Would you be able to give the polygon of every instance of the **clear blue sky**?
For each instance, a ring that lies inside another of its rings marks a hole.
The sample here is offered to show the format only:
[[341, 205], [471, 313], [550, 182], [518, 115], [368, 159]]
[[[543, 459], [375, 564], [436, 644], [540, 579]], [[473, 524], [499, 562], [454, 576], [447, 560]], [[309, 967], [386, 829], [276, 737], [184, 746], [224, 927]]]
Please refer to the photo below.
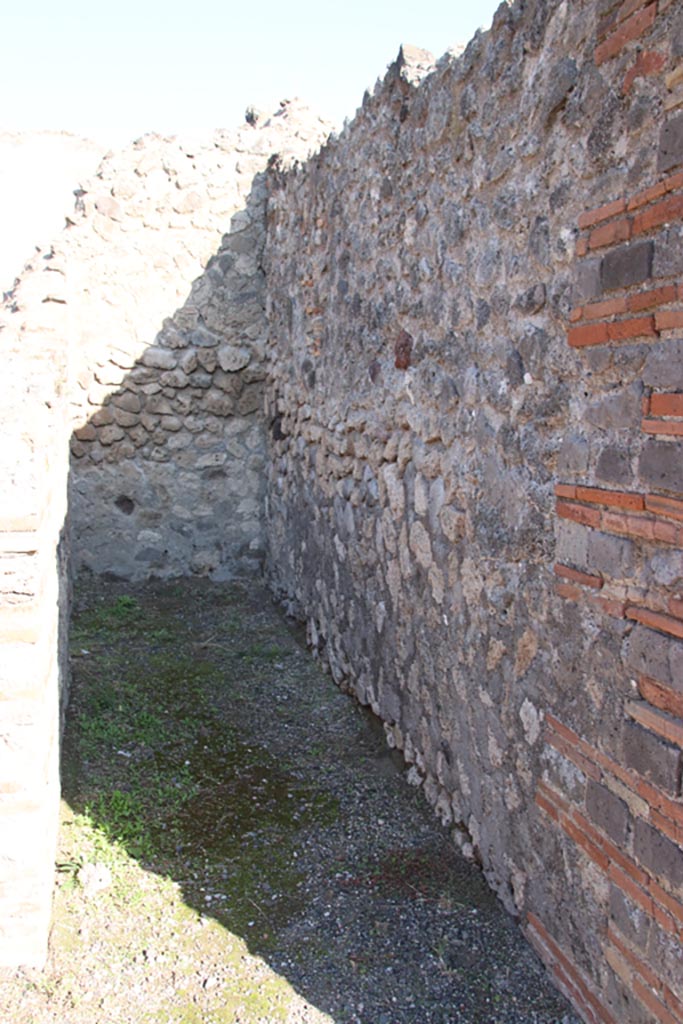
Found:
[[430, 50], [437, 56], [455, 44], [468, 41], [479, 26], [487, 27], [500, 0], [339, 0], [335, 5], [313, 0], [239, 0], [185, 0], [8, 0], [0, 12], [0, 129], [64, 129], [109, 143], [125, 142], [147, 131], [188, 132], [239, 125], [248, 103], [273, 110], [280, 99], [297, 95], [337, 122], [354, 113], [366, 88], [382, 75], [404, 41]]

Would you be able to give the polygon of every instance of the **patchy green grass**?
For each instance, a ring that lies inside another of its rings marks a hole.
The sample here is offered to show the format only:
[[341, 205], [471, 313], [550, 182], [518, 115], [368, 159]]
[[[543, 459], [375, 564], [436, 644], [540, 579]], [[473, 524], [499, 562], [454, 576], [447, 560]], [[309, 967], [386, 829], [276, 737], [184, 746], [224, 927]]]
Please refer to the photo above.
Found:
[[282, 922], [301, 907], [300, 880], [289, 842], [303, 828], [336, 819], [336, 800], [290, 772], [286, 764], [253, 739], [240, 736], [237, 721], [225, 712], [228, 703], [235, 712], [251, 703], [245, 670], [258, 690], [277, 660], [288, 656], [283, 646], [267, 637], [243, 643], [247, 632], [237, 610], [229, 604], [220, 635], [197, 636], [183, 627], [182, 604], [167, 587], [160, 600], [145, 602], [125, 595], [86, 606], [74, 619], [75, 678], [68, 743], [67, 796], [76, 814], [71, 827], [85, 829], [94, 856], [111, 865], [122, 856], [134, 858], [163, 877], [180, 879], [186, 901], [239, 933], [260, 924], [253, 933], [253, 948], [269, 948], [275, 939], [274, 920]]
[[[45, 972], [18, 972], [0, 995], [0, 1020], [23, 1024], [331, 1024], [332, 1020], [444, 1023], [441, 1008], [457, 1004], [463, 1012], [452, 1020], [497, 1024], [531, 1018], [520, 1001], [505, 1017], [492, 1016], [501, 964], [515, 978], [505, 930], [487, 920], [494, 900], [472, 868], [455, 864], [453, 849], [412, 790], [406, 790], [387, 757], [382, 729], [369, 730], [369, 717], [324, 679], [256, 588], [218, 587], [196, 581], [130, 587], [85, 580], [78, 589], [72, 633], [73, 684], [64, 745], [63, 800], [50, 958]], [[493, 944], [502, 948], [492, 967], [485, 957]], [[437, 1010], [424, 1013], [424, 992]], [[546, 1024], [560, 1017], [547, 1015], [532, 1018]]]

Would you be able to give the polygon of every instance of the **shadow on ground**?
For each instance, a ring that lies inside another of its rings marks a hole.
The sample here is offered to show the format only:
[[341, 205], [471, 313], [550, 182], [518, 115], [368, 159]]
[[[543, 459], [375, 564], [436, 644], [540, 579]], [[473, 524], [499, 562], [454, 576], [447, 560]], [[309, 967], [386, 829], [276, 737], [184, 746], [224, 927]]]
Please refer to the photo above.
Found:
[[77, 587], [73, 629], [73, 686], [65, 741], [64, 784], [65, 808], [51, 965], [56, 976], [62, 955], [70, 955], [71, 985], [49, 996], [67, 1021], [244, 1022], [334, 1022], [338, 1024], [484, 1024], [575, 1022], [516, 928], [489, 891], [477, 869], [463, 860], [388, 750], [374, 720], [335, 687], [306, 653], [298, 636], [257, 585], [217, 585], [204, 582], [112, 584], [86, 578]]

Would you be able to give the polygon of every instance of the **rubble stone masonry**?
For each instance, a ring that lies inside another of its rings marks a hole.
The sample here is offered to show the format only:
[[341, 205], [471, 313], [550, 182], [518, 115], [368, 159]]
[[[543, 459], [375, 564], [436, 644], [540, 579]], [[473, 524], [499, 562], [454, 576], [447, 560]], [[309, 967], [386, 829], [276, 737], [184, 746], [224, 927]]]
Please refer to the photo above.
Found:
[[269, 573], [338, 681], [383, 718], [388, 738], [414, 766], [427, 798], [524, 928], [561, 987], [588, 1022], [683, 1021], [683, 458], [683, 4], [638, 1], [535, 3], [501, 4], [489, 34], [476, 36], [462, 56], [429, 66], [428, 54], [406, 50], [345, 132], [297, 172], [270, 175], [266, 259], [271, 336], [267, 395], [270, 444], [268, 503]]
[[0, 334], [5, 370], [0, 388], [4, 433], [2, 449], [3, 486], [0, 516], [0, 964], [41, 964], [46, 956], [59, 796], [59, 733], [67, 686], [66, 642], [70, 567], [133, 579], [196, 573], [228, 576], [259, 569], [263, 558], [264, 439], [261, 413], [265, 350], [264, 279], [260, 263], [265, 231], [264, 169], [272, 153], [303, 158], [326, 137], [330, 128], [300, 104], [284, 102], [271, 118], [252, 113], [243, 128], [197, 141], [146, 136], [121, 153], [107, 155], [95, 177], [78, 190], [77, 205], [68, 225], [49, 251], [35, 253], [0, 310]]
[[[491, 30], [440, 61], [407, 46], [346, 129], [307, 160], [328, 128], [295, 104], [202, 143], [147, 137], [106, 162], [81, 192], [71, 227], [22, 276], [4, 308], [0, 338], [9, 354], [6, 476], [10, 501], [2, 507], [0, 866], [0, 959], [36, 963], [44, 956], [57, 792], [56, 764], [67, 596], [68, 523], [75, 567], [132, 578], [199, 573], [221, 578], [262, 567], [288, 609], [308, 622], [309, 640], [337, 681], [382, 718], [389, 744], [401, 749], [426, 797], [521, 925], [560, 986], [589, 1024], [681, 1023], [683, 1013], [683, 4], [678, 0], [518, 0], [500, 5]], [[72, 469], [67, 517], [65, 451], [71, 427]]]

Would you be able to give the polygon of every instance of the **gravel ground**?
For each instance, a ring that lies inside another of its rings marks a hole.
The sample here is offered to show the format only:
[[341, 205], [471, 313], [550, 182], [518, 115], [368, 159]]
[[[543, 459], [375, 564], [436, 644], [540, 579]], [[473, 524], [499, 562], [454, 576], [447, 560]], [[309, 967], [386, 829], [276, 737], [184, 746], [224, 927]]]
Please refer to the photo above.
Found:
[[304, 650], [299, 629], [285, 619], [258, 586], [179, 582], [136, 586], [83, 579], [77, 588], [73, 635], [73, 687], [65, 741], [63, 811], [49, 960], [45, 970], [5, 971], [0, 996], [0, 1019], [17, 1024], [229, 1024], [579, 1024], [517, 929], [492, 895], [476, 867], [463, 860], [417, 790], [408, 786], [403, 761], [388, 749], [376, 720], [339, 691]]

